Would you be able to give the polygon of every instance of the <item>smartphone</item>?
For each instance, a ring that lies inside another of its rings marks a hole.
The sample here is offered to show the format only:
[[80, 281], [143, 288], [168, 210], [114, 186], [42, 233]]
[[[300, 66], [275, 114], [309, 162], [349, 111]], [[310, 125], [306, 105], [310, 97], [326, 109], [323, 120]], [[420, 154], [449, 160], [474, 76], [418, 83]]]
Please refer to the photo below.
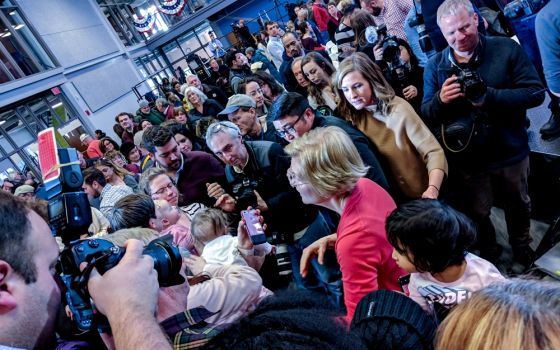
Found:
[[241, 213], [242, 217], [245, 221], [245, 224], [251, 240], [254, 245], [262, 244], [267, 242], [264, 230], [258, 219], [258, 216], [256, 215], [254, 210], [249, 211], [244, 209]]

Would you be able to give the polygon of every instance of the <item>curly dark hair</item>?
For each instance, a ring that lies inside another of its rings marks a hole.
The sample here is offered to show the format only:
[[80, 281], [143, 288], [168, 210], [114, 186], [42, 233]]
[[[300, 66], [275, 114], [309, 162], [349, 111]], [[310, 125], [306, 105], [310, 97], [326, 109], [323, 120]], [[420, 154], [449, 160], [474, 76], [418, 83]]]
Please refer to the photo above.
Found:
[[156, 151], [155, 147], [161, 147], [167, 144], [173, 137], [173, 135], [169, 129], [165, 127], [157, 125], [155, 125], [149, 128], [144, 132], [142, 140], [145, 147], [149, 152], [153, 153], [157, 152]]
[[469, 218], [440, 201], [429, 199], [418, 199], [401, 205], [390, 214], [386, 221], [387, 238], [393, 247], [401, 254], [407, 256], [418, 272], [438, 273], [444, 271], [447, 267], [462, 264], [468, 249], [476, 240], [476, 227]]

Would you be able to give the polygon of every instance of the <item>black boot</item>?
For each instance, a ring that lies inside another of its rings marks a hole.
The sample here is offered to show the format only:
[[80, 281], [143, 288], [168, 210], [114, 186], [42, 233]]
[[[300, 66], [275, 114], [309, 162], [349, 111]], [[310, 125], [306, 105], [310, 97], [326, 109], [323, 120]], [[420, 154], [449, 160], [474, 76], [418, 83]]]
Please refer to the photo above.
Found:
[[551, 93], [551, 101], [549, 107], [551, 111], [551, 115], [548, 121], [541, 127], [540, 132], [543, 138], [548, 138], [560, 135], [560, 102], [558, 97], [554, 96], [553, 98]]
[[513, 253], [513, 261], [523, 265], [526, 271], [532, 265], [535, 259], [535, 253], [534, 251], [531, 247], [527, 246], [523, 246], [525, 247], [512, 247]]

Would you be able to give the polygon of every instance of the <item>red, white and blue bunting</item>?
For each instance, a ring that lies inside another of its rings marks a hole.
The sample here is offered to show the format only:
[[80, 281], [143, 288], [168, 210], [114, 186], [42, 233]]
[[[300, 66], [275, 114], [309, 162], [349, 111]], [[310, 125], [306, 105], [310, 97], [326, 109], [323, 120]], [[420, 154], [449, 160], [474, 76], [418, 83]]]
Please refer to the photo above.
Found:
[[155, 22], [155, 15], [151, 13], [149, 13], [142, 17], [133, 20], [135, 28], [140, 32], [147, 32], [151, 31], [154, 26]]
[[171, 0], [165, 1], [165, 0], [162, 2], [160, 1], [161, 6], [158, 6], [159, 12], [163, 13], [170, 16], [179, 16], [183, 10], [186, 4], [186, 0]]

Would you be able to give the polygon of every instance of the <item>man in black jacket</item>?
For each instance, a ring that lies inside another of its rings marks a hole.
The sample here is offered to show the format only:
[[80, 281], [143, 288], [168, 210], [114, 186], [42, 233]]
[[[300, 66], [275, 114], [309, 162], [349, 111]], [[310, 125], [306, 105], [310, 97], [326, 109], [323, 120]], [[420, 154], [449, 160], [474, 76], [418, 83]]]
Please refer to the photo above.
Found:
[[532, 241], [530, 234], [530, 199], [528, 194], [529, 154], [528, 137], [525, 125], [527, 109], [540, 105], [544, 99], [544, 88], [534, 67], [519, 45], [509, 38], [481, 36], [477, 31], [478, 17], [469, 0], [446, 0], [438, 10], [438, 23], [449, 46], [429, 61], [424, 74], [424, 95], [422, 110], [426, 123], [440, 138], [445, 150], [450, 169], [452, 189], [456, 192], [456, 205], [474, 220], [479, 226], [478, 245], [482, 255], [491, 260], [496, 260], [502, 248], [497, 245], [490, 215], [495, 193], [503, 195], [504, 208], [510, 243], [513, 249], [514, 260], [528, 267], [534, 254], [528, 244]]
[[[207, 146], [226, 164], [226, 174], [233, 196], [224, 193], [223, 189], [216, 188], [217, 206], [228, 212], [245, 210], [249, 206], [260, 210], [268, 227], [267, 232], [274, 234], [280, 242], [288, 244], [288, 251], [291, 258], [293, 276], [297, 285], [303, 288], [331, 293], [338, 305], [342, 305], [342, 292], [339, 268], [335, 262], [322, 265], [314, 264], [314, 276], [303, 279], [299, 273], [299, 264], [303, 249], [316, 240], [332, 233], [333, 228], [328, 225], [316, 207], [303, 204], [299, 193], [291, 187], [287, 176], [290, 160], [279, 144], [267, 141], [255, 141], [243, 142], [239, 128], [231, 122], [218, 122], [209, 126], [206, 135]], [[214, 189], [209, 188], [209, 194], [213, 195]]]
[[332, 63], [331, 59], [326, 51], [311, 51], [303, 49], [301, 41], [291, 32], [286, 32], [282, 38], [282, 42], [284, 46], [283, 62], [279, 69], [281, 77], [284, 79], [284, 85], [287, 91], [297, 92], [301, 94], [305, 94], [305, 92], [299, 85], [291, 69], [291, 65], [295, 57], [301, 57], [310, 52], [316, 52], [325, 57], [328, 61]]
[[337, 117], [319, 115], [310, 107], [307, 99], [303, 96], [294, 92], [287, 92], [278, 97], [270, 108], [268, 118], [273, 124], [278, 134], [289, 142], [302, 136], [309, 131], [318, 127], [336, 126], [341, 128], [349, 135], [357, 149], [365, 165], [370, 166], [366, 177], [377, 183], [386, 190], [389, 191], [389, 186], [383, 170], [377, 158], [379, 157], [376, 147], [372, 143], [362, 132], [355, 128], [347, 122]]

